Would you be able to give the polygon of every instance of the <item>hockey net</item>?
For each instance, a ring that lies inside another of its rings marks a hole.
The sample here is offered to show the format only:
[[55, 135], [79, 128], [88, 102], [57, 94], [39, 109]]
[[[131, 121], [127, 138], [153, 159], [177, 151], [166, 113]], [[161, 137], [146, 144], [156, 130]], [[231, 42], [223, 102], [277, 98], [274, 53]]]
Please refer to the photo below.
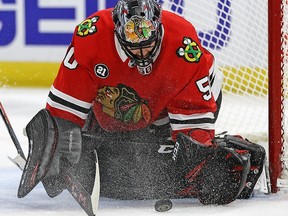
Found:
[[[269, 168], [271, 176], [272, 192], [277, 192], [280, 187], [287, 187], [288, 171], [288, 145], [287, 147], [288, 103], [288, 73], [288, 11], [287, 0], [263, 0], [243, 1], [221, 0], [207, 0], [203, 1], [195, 0], [163, 0], [163, 8], [174, 12], [184, 17], [195, 26], [201, 41], [202, 45], [213, 53], [221, 70], [224, 74], [223, 97], [222, 106], [216, 126], [216, 133], [220, 133], [227, 130], [229, 134], [239, 134], [256, 143], [262, 144], [268, 152], [273, 154], [272, 161], [269, 157]], [[281, 10], [279, 20], [281, 27], [281, 31], [276, 39], [280, 42], [281, 50], [281, 56], [274, 55], [272, 50], [267, 51], [274, 44], [269, 44], [269, 33], [268, 18], [271, 2], [274, 8]], [[273, 91], [276, 89], [281, 93], [279, 102], [280, 110], [271, 108], [269, 101], [274, 99], [269, 98], [270, 74], [274, 77], [273, 73], [280, 73], [280, 79], [276, 81]], [[274, 71], [269, 73], [269, 55], [279, 59], [281, 71]], [[279, 121], [276, 120], [277, 127], [271, 127], [269, 117], [273, 119], [276, 114], [280, 115]], [[281, 137], [271, 138], [271, 130], [279, 130]], [[273, 139], [273, 144], [269, 141]]]

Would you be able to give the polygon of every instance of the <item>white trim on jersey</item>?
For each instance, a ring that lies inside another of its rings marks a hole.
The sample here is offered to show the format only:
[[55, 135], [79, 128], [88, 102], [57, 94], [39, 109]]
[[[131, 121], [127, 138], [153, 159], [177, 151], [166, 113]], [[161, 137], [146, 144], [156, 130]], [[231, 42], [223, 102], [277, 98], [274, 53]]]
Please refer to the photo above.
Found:
[[215, 124], [210, 123], [196, 124], [171, 124], [173, 123], [170, 124], [173, 131], [183, 130], [188, 129], [194, 129], [199, 128], [209, 130], [215, 130]]
[[176, 114], [168, 113], [172, 130], [178, 130], [198, 128], [213, 130], [215, 129], [214, 118], [214, 113], [210, 112], [206, 112], [208, 113], [194, 114], [188, 115], [180, 114]]
[[62, 110], [73, 114], [84, 120], [86, 120], [88, 115], [89, 114], [83, 114], [83, 113], [70, 108], [66, 106], [60, 104], [53, 101], [49, 98], [48, 97], [47, 102], [51, 107], [56, 108], [60, 110]]
[[47, 101], [47, 102], [51, 107], [65, 111], [75, 115], [84, 120], [87, 118], [90, 109], [92, 105], [92, 103], [88, 103], [84, 101], [78, 99], [64, 93], [58, 90], [52, 85]]
[[51, 92], [56, 96], [76, 105], [77, 105], [86, 109], [90, 109], [90, 108], [92, 104], [93, 103], [88, 103], [84, 101], [80, 100], [69, 95], [58, 90], [52, 85], [51, 90], [50, 88], [50, 92]]
[[213, 64], [209, 70], [210, 83], [211, 87], [211, 91], [216, 102], [216, 100], [217, 100], [222, 88], [222, 85], [224, 77], [222, 71], [219, 69], [217, 63], [216, 65], [215, 57], [213, 63]]
[[125, 62], [127, 59], [128, 58], [125, 53], [121, 47], [121, 46], [118, 40], [116, 35], [114, 33], [114, 41], [116, 50], [118, 54], [122, 61], [123, 62]]
[[174, 114], [169, 112], [168, 114], [171, 120], [172, 119], [176, 119], [180, 121], [183, 121], [195, 119], [201, 119], [205, 118], [214, 119], [214, 113], [212, 112], [202, 113], [198, 113], [189, 115], [181, 114]]

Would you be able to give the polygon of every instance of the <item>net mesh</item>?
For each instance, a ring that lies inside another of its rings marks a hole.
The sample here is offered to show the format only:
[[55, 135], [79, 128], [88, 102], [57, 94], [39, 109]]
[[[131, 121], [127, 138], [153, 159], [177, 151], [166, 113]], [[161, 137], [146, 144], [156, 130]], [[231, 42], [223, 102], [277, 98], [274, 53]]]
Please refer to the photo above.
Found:
[[[202, 44], [207, 49], [213, 53], [220, 68], [224, 73], [223, 98], [222, 107], [216, 125], [216, 134], [226, 130], [231, 134], [239, 134], [257, 143], [263, 144], [268, 153], [268, 0], [239, 1], [225, 0], [207, 0], [203, 1], [195, 0], [163, 0], [163, 8], [174, 12], [184, 17], [194, 25], [197, 31]], [[287, 140], [288, 111], [287, 107], [288, 101], [288, 26], [288, 11], [287, 0], [282, 0], [282, 5], [283, 18], [282, 27], [282, 47], [283, 53], [282, 70], [282, 90], [283, 94], [282, 113], [282, 131], [284, 144], [282, 148], [281, 160], [283, 167], [282, 178], [288, 179], [287, 170], [288, 165]]]
[[165, 0], [162, 8], [173, 11], [189, 20], [194, 25], [198, 32], [202, 45], [213, 53], [217, 60], [219, 66], [224, 74], [223, 99], [222, 108], [219, 115], [216, 126], [216, 133], [227, 131], [232, 134], [240, 134], [256, 141], [260, 139], [267, 141], [268, 135], [268, 102], [267, 104], [268, 82], [267, 67], [268, 67], [267, 6], [267, 1], [260, 0], [248, 1], [208, 0], [204, 1], [192, 0]]
[[[184, 17], [195, 26], [203, 46], [214, 54], [218, 62], [219, 67], [224, 72], [223, 99], [222, 106], [216, 126], [216, 134], [226, 130], [231, 134], [239, 134], [244, 136], [252, 141], [263, 144], [268, 153], [268, 87], [268, 0], [239, 1], [225, 0], [207, 0], [203, 1], [193, 0], [163, 0], [163, 8], [174, 12]], [[281, 13], [282, 27], [281, 31], [282, 69], [282, 79], [281, 83], [282, 89], [282, 132], [282, 151], [280, 155], [282, 166], [281, 179], [288, 179], [288, 40], [288, 0], [281, 0]], [[273, 109], [270, 113], [273, 117]]]

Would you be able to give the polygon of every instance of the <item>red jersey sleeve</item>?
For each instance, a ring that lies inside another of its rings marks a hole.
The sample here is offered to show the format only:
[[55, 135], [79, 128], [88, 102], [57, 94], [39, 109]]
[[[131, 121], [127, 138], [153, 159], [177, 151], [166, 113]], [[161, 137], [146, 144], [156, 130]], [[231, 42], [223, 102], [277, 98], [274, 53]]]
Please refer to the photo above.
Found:
[[76, 51], [80, 57], [81, 53], [86, 51], [77, 48], [79, 47], [74, 47], [73, 41], [68, 49], [65, 57], [61, 64], [57, 75], [50, 90], [49, 95], [47, 100], [46, 109], [48, 109], [52, 115], [68, 120], [83, 126], [93, 102], [96, 95], [97, 87], [97, 83], [93, 79], [91, 72], [87, 67], [83, 66], [77, 58], [75, 54]]
[[[193, 71], [194, 76], [192, 76], [190, 81], [173, 99], [167, 106], [168, 112], [169, 117], [172, 130], [172, 138], [175, 140], [177, 133], [181, 132], [188, 133], [191, 137], [200, 142], [204, 143], [211, 139], [211, 137], [214, 137], [214, 128], [215, 120], [214, 113], [216, 112], [217, 108], [211, 89], [209, 74], [210, 69], [213, 64], [211, 54], [204, 49], [201, 61], [197, 64], [200, 64], [196, 71]], [[197, 132], [189, 133], [192, 129], [202, 129]], [[186, 73], [190, 73], [187, 70]]]

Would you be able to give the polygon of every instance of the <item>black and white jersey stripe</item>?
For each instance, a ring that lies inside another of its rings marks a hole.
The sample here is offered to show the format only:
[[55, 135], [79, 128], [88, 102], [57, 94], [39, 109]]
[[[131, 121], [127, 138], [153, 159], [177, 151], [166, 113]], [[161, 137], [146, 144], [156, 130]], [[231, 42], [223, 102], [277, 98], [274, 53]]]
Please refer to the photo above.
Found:
[[217, 67], [219, 66], [215, 63], [215, 59], [209, 71], [209, 77], [211, 89], [211, 91], [216, 102], [216, 100], [217, 100], [222, 88], [222, 85], [224, 77], [222, 71]]
[[208, 113], [194, 114], [188, 115], [180, 114], [176, 114], [168, 113], [170, 120], [171, 127], [173, 131], [182, 130], [196, 128], [200, 128], [210, 130], [214, 130], [215, 128], [215, 124], [214, 113], [210, 112], [206, 112]]
[[84, 120], [86, 120], [87, 117], [89, 112], [92, 105], [92, 103], [88, 103], [84, 101], [77, 99], [58, 90], [52, 86], [49, 93], [48, 97], [47, 102], [51, 107], [65, 111], [70, 113]]

